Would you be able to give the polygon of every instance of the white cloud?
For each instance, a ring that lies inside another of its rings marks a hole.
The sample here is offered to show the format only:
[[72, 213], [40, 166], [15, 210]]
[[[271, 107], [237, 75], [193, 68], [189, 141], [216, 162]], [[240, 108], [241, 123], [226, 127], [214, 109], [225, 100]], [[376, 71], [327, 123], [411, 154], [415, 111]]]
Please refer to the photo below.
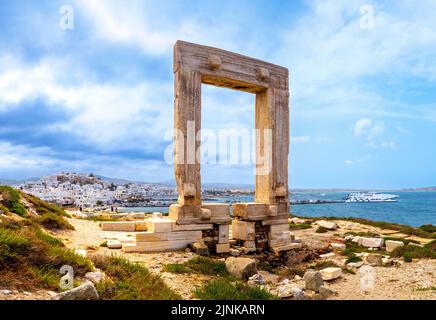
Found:
[[[389, 2], [385, 5], [377, 1], [359, 0], [353, 1], [342, 0], [334, 2], [307, 1], [309, 11], [292, 24], [283, 34], [284, 46], [277, 53], [281, 63], [288, 66], [291, 71], [291, 82], [293, 110], [301, 116], [314, 117], [334, 117], [338, 115], [383, 116], [406, 118], [419, 118], [432, 121], [436, 120], [427, 110], [436, 108], [422, 108], [388, 97], [381, 89], [386, 86], [372, 86], [370, 80], [378, 76], [397, 81], [401, 77], [419, 77], [431, 82], [436, 80], [436, 72], [434, 54], [436, 50], [436, 21], [431, 13], [436, 11], [436, 2], [430, 0], [420, 1], [420, 5], [413, 7], [406, 1]], [[375, 12], [375, 28], [371, 30], [360, 29], [360, 7], [367, 4], [373, 5]]]
[[291, 137], [291, 143], [306, 143], [310, 141], [310, 137], [308, 136], [293, 136], [295, 137]]
[[63, 108], [71, 116], [68, 121], [54, 125], [47, 124], [46, 130], [67, 132], [81, 138], [84, 144], [92, 144], [107, 151], [119, 148], [128, 148], [135, 146], [141, 149], [147, 148], [151, 150], [163, 142], [163, 135], [166, 129], [172, 125], [167, 114], [172, 111], [172, 83], [155, 83], [144, 81], [129, 85], [101, 84], [82, 78], [74, 84], [65, 84], [65, 77], [75, 77], [80, 71], [73, 70], [65, 61], [54, 59], [46, 59], [33, 66], [26, 66], [15, 60], [9, 67], [5, 67], [0, 64], [0, 109], [11, 108], [24, 101], [29, 101], [38, 98], [44, 98], [52, 108]]
[[362, 118], [357, 121], [356, 122], [354, 126], [354, 135], [357, 136], [366, 136], [368, 140], [371, 140], [378, 136], [379, 136], [384, 133], [385, 129], [385, 126], [383, 121], [375, 121], [371, 119], [367, 118]]
[[353, 161], [351, 160], [346, 160], [343, 162], [347, 165], [352, 165], [353, 163]]
[[355, 124], [354, 129], [354, 133], [356, 136], [360, 136], [363, 135], [367, 128], [371, 126], [372, 124], [372, 120], [367, 118], [361, 118], [363, 119], [359, 119]]
[[396, 147], [396, 143], [392, 141], [385, 141], [381, 143], [381, 147], [387, 149], [395, 149]]

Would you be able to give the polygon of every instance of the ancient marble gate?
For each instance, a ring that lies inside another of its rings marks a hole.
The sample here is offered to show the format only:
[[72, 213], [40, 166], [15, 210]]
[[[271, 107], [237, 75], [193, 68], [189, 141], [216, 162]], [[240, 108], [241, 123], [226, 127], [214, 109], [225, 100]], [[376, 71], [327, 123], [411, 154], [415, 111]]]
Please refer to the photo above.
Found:
[[[225, 204], [202, 203], [201, 188], [200, 163], [195, 156], [201, 142], [195, 138], [201, 127], [201, 84], [207, 84], [256, 94], [255, 111], [255, 128], [258, 129], [256, 153], [255, 201], [251, 203], [241, 203], [233, 204], [233, 211], [235, 218], [233, 222], [233, 238], [243, 240], [245, 246], [263, 247], [268, 244], [279, 251], [288, 249], [290, 242], [287, 222], [289, 205], [288, 196], [289, 111], [289, 97], [288, 70], [282, 67], [234, 53], [201, 45], [178, 41], [174, 48], [175, 99], [174, 105], [175, 134], [175, 174], [179, 196], [178, 203], [170, 206], [169, 218], [175, 220], [178, 225], [193, 224], [210, 224], [225, 225], [229, 223], [229, 206]], [[263, 233], [267, 236], [258, 236]]]

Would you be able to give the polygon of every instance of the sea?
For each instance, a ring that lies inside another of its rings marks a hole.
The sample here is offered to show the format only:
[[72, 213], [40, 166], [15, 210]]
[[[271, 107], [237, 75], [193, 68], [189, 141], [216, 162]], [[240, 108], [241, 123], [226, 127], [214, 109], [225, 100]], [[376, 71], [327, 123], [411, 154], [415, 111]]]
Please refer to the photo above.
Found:
[[[418, 227], [417, 226], [428, 224], [436, 225], [436, 192], [382, 192], [398, 195], [397, 202], [343, 203], [296, 204], [290, 205], [290, 213], [298, 216], [307, 217], [319, 217], [323, 216], [334, 217], [352, 217], [365, 218], [377, 221], [383, 221], [396, 223]], [[290, 201], [305, 200], [318, 200], [325, 201], [334, 200], [342, 200], [346, 198], [348, 194], [347, 192], [297, 192], [290, 195]], [[214, 201], [230, 203], [241, 202], [252, 202], [254, 195], [239, 195], [235, 196], [214, 199]], [[168, 213], [168, 207], [135, 207], [133, 208], [123, 208], [119, 211], [132, 212], [159, 212]]]

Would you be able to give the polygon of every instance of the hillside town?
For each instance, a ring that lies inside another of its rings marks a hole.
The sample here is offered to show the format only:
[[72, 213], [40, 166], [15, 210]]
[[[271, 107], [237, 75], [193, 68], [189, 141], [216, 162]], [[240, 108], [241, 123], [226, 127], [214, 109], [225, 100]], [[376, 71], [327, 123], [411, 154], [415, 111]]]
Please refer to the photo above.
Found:
[[145, 183], [109, 181], [91, 174], [73, 173], [62, 172], [56, 175], [42, 177], [36, 180], [30, 180], [23, 183], [18, 186], [19, 189], [25, 192], [36, 196], [46, 201], [56, 203], [62, 206], [71, 206], [87, 208], [110, 205], [131, 206], [142, 205], [153, 206], [164, 205], [170, 202], [176, 201], [176, 191], [174, 187], [158, 184], [149, 184]]
[[[120, 207], [153, 207], [168, 206], [173, 203], [177, 202], [177, 191], [175, 186], [170, 184], [148, 183], [127, 181], [100, 177], [90, 173], [60, 172], [62, 173], [29, 180], [14, 186], [24, 192], [31, 194], [49, 202], [65, 207], [90, 208], [111, 206]], [[223, 197], [249, 193], [247, 190], [232, 189], [217, 187], [206, 188], [203, 192], [205, 199], [213, 201], [215, 199]]]

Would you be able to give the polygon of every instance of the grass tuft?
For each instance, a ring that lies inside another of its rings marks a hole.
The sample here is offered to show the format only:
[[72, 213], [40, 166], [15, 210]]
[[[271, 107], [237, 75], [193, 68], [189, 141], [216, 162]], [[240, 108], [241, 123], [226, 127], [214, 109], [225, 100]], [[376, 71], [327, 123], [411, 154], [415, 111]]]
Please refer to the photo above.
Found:
[[12, 212], [22, 217], [26, 217], [27, 215], [27, 211], [24, 205], [21, 203], [20, 198], [20, 192], [17, 190], [9, 186], [0, 186], [0, 199], [2, 199], [0, 204], [1, 204], [8, 209], [8, 211]]
[[405, 262], [410, 262], [414, 259], [423, 259], [427, 258], [432, 259], [436, 259], [436, 240], [421, 247], [409, 244], [401, 247], [396, 248], [391, 254], [391, 257], [403, 257]]
[[133, 263], [123, 258], [113, 256], [109, 257], [107, 256], [95, 255], [92, 259], [96, 267], [101, 269], [110, 277], [112, 281], [106, 280], [101, 282], [96, 286], [101, 299], [106, 300], [169, 300], [182, 299], [179, 295], [166, 286], [161, 278], [152, 274], [144, 267], [136, 263]]
[[163, 267], [164, 271], [168, 272], [177, 273], [191, 273], [208, 275], [225, 276], [229, 275], [226, 269], [225, 263], [222, 261], [218, 261], [210, 258], [202, 257], [195, 257], [182, 264], [168, 264]]
[[315, 232], [318, 233], [327, 233], [329, 230], [327, 228], [320, 226], [319, 226]]
[[300, 230], [309, 229], [313, 227], [309, 224], [305, 223], [299, 224], [289, 223], [289, 229], [292, 230]]
[[197, 298], [204, 300], [271, 300], [278, 298], [265, 290], [259, 287], [251, 287], [247, 285], [240, 282], [231, 282], [225, 279], [221, 279], [208, 282], [194, 292]]

